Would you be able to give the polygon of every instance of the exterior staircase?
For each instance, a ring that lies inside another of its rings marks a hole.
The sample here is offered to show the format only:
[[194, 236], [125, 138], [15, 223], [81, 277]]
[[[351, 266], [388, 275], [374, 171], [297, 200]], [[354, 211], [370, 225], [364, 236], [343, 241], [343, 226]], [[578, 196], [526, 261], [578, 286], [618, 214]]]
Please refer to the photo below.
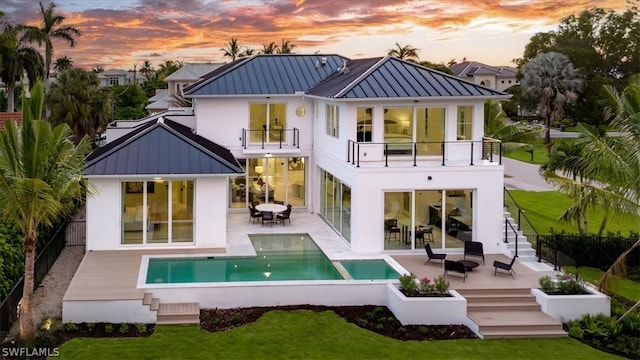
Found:
[[[526, 237], [521, 231], [517, 229], [517, 222], [511, 217], [510, 213], [504, 210], [502, 242], [505, 238], [505, 231], [506, 231], [507, 244], [507, 248], [510, 253], [510, 257], [515, 256], [516, 242], [516, 232], [518, 239], [517, 243], [518, 255], [518, 261], [523, 262], [536, 262], [537, 260], [535, 248], [533, 248], [534, 244], [529, 243]], [[515, 234], [511, 227], [506, 224], [508, 220], [515, 230]], [[507, 229], [505, 230], [505, 224]]]
[[512, 289], [461, 289], [457, 291], [467, 300], [467, 315], [478, 327], [478, 331], [482, 338], [486, 339], [503, 338], [545, 338], [566, 337], [567, 333], [562, 328], [562, 323], [543, 313], [540, 308], [529, 288], [516, 288]]
[[200, 309], [198, 303], [160, 303], [159, 299], [153, 297], [153, 294], [145, 292], [143, 300], [143, 305], [149, 305], [151, 310], [157, 312], [157, 317], [156, 324], [200, 324]]

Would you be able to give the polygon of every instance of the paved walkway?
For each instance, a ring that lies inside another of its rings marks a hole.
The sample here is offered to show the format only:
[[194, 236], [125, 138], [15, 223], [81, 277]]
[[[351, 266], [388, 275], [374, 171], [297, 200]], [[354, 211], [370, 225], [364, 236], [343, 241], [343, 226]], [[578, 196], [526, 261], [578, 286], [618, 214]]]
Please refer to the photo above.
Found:
[[554, 190], [552, 186], [546, 182], [539, 172], [540, 165], [531, 164], [509, 158], [503, 156], [502, 161], [505, 168], [505, 177], [504, 181], [506, 189], [512, 189], [534, 191], [550, 191]]

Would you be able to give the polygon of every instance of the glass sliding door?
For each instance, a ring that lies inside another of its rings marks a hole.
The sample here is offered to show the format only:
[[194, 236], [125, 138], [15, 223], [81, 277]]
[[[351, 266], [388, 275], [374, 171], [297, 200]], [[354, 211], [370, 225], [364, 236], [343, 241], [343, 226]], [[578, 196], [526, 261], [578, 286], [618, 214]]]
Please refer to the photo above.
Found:
[[446, 228], [445, 247], [450, 248], [459, 248], [464, 246], [464, 241], [473, 241], [473, 190], [445, 190], [445, 208], [443, 214], [446, 214], [445, 223]]
[[444, 127], [445, 121], [445, 108], [416, 108], [416, 136], [415, 140], [417, 143], [417, 155], [441, 155], [442, 151], [441, 145], [445, 138], [445, 131]]
[[305, 206], [305, 158], [270, 158], [241, 159], [241, 164], [246, 163], [245, 171], [247, 177], [236, 177], [230, 183], [230, 207], [245, 207], [256, 201], [262, 203], [280, 201], [293, 206]]
[[350, 243], [351, 238], [350, 234], [351, 228], [350, 224], [351, 216], [351, 188], [340, 180], [336, 178], [331, 174], [321, 169], [320, 172], [320, 213], [330, 225], [334, 228]]
[[288, 164], [287, 169], [287, 179], [286, 183], [287, 197], [287, 202], [293, 206], [305, 206], [305, 158], [299, 157], [293, 157], [287, 159]]
[[269, 142], [286, 142], [286, 103], [251, 103], [249, 106], [249, 126], [250, 132], [249, 141], [254, 143]]
[[413, 152], [413, 134], [414, 130], [413, 117], [413, 108], [384, 108], [384, 141], [387, 147], [387, 151], [389, 155], [411, 155]]
[[373, 112], [373, 108], [369, 107], [358, 107], [356, 111], [357, 113], [357, 125], [356, 129], [358, 142], [371, 142], [372, 140], [373, 127], [372, 120]]
[[193, 216], [194, 182], [190, 180], [158, 180], [122, 182], [122, 196], [124, 211], [122, 219], [122, 231], [121, 244], [125, 245], [136, 244], [162, 244], [182, 242], [193, 242]]
[[456, 132], [457, 130], [457, 140], [473, 140], [472, 135], [472, 114], [473, 106], [458, 106], [457, 123]]
[[412, 249], [412, 237], [413, 233], [412, 228], [413, 217], [412, 213], [413, 193], [412, 191], [405, 192], [384, 192], [384, 211], [383, 228], [384, 250]]

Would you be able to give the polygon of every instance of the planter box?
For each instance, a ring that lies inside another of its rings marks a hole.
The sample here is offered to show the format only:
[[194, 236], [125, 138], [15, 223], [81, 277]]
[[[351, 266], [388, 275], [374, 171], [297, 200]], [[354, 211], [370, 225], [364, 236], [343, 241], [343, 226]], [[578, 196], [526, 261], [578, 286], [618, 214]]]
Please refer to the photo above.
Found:
[[452, 297], [407, 297], [393, 284], [387, 284], [387, 305], [399, 321], [404, 325], [435, 325], [466, 324], [466, 319], [467, 303], [466, 299], [453, 290], [448, 291]]
[[609, 297], [601, 293], [591, 286], [584, 287], [591, 294], [579, 295], [549, 295], [539, 289], [532, 289], [531, 292], [535, 297], [537, 302], [541, 305], [541, 310], [545, 313], [554, 318], [565, 322], [569, 320], [581, 319], [583, 315], [587, 314], [596, 315], [600, 313], [610, 316], [610, 310], [611, 306]]

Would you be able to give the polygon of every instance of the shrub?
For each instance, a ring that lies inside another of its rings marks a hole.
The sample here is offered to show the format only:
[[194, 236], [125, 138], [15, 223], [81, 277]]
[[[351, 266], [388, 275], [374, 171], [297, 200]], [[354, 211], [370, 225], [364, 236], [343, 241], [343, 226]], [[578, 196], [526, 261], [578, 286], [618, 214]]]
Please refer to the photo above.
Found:
[[76, 324], [74, 323], [68, 323], [66, 324], [65, 325], [65, 330], [69, 332], [72, 332], [77, 330], [78, 328]]
[[546, 293], [553, 292], [555, 288], [555, 284], [553, 280], [550, 276], [545, 276], [539, 277], [539, 284], [542, 290]]
[[119, 332], [122, 334], [127, 334], [129, 331], [129, 326], [128, 324], [123, 322], [123, 323], [120, 324]]
[[113, 330], [113, 325], [111, 324], [106, 324], [104, 329], [106, 334], [110, 334], [112, 333], [114, 329]]
[[91, 323], [86, 323], [86, 327], [89, 332], [93, 332], [95, 324], [90, 322]]
[[568, 332], [571, 337], [579, 339], [582, 339], [584, 334], [581, 324], [579, 320], [571, 320], [567, 322], [567, 324]]
[[377, 324], [376, 327], [377, 330], [384, 330], [384, 325], [382, 324]]
[[426, 277], [420, 280], [420, 284], [419, 291], [424, 294], [429, 295], [433, 293], [435, 286], [428, 277]]
[[408, 294], [413, 294], [417, 292], [416, 276], [412, 273], [408, 274], [402, 275], [399, 278], [400, 284], [400, 288], [406, 292]]
[[139, 323], [135, 324], [136, 329], [139, 334], [143, 334], [147, 333], [147, 325], [142, 323]]
[[439, 276], [435, 281], [435, 287], [437, 290], [441, 295], [445, 295], [448, 291], [450, 284], [451, 283], [442, 276]]

